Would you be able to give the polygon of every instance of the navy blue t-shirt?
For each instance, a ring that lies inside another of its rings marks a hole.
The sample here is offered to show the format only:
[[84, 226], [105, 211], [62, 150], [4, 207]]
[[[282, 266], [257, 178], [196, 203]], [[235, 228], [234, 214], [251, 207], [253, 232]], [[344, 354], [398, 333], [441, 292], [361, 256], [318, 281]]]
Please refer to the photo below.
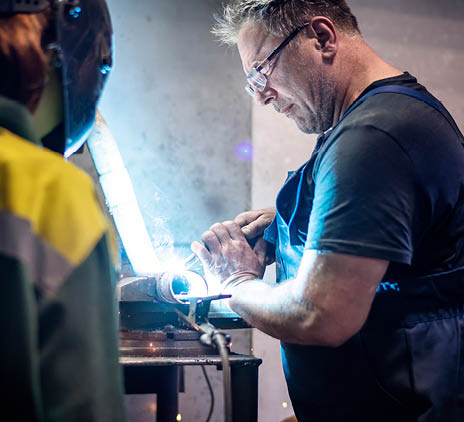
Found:
[[[430, 105], [408, 96], [394, 93], [384, 93], [368, 98], [337, 126], [319, 151], [312, 173], [308, 173], [307, 178], [313, 178], [315, 189], [305, 248], [359, 255], [392, 261], [385, 279], [426, 275], [450, 270], [464, 265], [464, 151], [462, 136], [456, 126]], [[368, 87], [361, 95], [379, 86], [396, 84], [406, 86], [430, 95], [410, 74], [406, 73], [400, 76], [378, 81]]]
[[[276, 244], [276, 251], [282, 254], [285, 267], [286, 248], [302, 254], [303, 249], [313, 249], [382, 259], [391, 262], [383, 281], [400, 281], [398, 291], [378, 291], [365, 326], [342, 346], [333, 348], [282, 343], [283, 366], [293, 406], [299, 421], [371, 421], [416, 420], [436, 402], [436, 397], [448, 397], [455, 384], [450, 383], [461, 356], [459, 326], [453, 316], [462, 314], [463, 293], [462, 273], [454, 270], [464, 265], [464, 139], [450, 116], [415, 98], [397, 93], [383, 93], [369, 97], [341, 121], [328, 136], [320, 137], [312, 158], [288, 179], [277, 199], [278, 216], [288, 225], [288, 235], [284, 224], [278, 227], [275, 220], [266, 233], [266, 239]], [[399, 85], [419, 91], [433, 98], [410, 74], [378, 81], [368, 87], [361, 96], [380, 86]], [[444, 319], [435, 327], [418, 323]], [[289, 265], [288, 277], [294, 275], [298, 265]], [[449, 349], [453, 357], [443, 356], [443, 350]], [[429, 391], [429, 382], [432, 378], [437, 381]], [[410, 385], [415, 376], [422, 382]], [[451, 362], [449, 367], [442, 362], [447, 360]], [[461, 287], [451, 284], [456, 280]], [[447, 408], [445, 404], [437, 412]]]

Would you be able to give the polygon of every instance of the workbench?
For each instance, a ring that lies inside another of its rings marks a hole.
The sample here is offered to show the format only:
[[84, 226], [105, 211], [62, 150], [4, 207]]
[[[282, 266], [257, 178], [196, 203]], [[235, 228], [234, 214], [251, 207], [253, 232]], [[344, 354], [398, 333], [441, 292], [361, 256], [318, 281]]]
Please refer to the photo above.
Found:
[[[221, 360], [219, 356], [209, 355], [205, 356], [187, 357], [128, 356], [121, 356], [120, 361], [124, 371], [125, 394], [144, 394], [153, 393], [157, 394], [156, 422], [174, 422], [178, 413], [179, 375], [182, 367], [190, 365], [213, 365], [221, 369]], [[262, 360], [253, 356], [230, 353], [229, 359], [231, 371], [233, 422], [257, 422], [258, 406], [258, 368]]]

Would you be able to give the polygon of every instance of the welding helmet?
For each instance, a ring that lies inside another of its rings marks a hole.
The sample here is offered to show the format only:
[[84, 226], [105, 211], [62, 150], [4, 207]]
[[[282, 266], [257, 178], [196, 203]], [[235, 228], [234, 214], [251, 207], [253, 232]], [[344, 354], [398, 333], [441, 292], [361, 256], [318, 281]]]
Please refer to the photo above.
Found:
[[52, 48], [56, 50], [56, 65], [60, 70], [62, 81], [62, 87], [64, 110], [64, 126], [54, 132], [44, 145], [68, 157], [79, 149], [85, 142], [94, 124], [97, 106], [101, 94], [112, 65], [112, 28], [109, 12], [105, 0], [0, 0], [0, 13], [38, 13], [50, 7], [52, 8], [56, 43], [52, 43]]

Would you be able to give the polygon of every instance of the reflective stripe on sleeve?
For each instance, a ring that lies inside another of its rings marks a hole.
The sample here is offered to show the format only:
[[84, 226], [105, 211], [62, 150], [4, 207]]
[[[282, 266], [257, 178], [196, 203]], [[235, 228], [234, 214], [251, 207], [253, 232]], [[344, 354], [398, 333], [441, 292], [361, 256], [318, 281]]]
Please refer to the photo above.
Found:
[[72, 263], [51, 247], [39, 236], [31, 231], [31, 225], [29, 221], [1, 210], [0, 211], [0, 254], [12, 257], [23, 263], [33, 284], [45, 295], [53, 294], [57, 290], [58, 290], [73, 269]]

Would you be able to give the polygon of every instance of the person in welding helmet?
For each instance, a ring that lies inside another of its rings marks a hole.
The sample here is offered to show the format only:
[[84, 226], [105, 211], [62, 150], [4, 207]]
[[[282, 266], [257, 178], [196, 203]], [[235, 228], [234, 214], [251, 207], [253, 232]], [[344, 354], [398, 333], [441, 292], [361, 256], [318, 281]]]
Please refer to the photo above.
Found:
[[118, 360], [118, 328], [114, 294], [116, 251], [108, 224], [99, 206], [94, 188], [89, 176], [64, 159], [81, 147], [93, 125], [97, 104], [112, 63], [112, 29], [105, 0], [56, 1], [52, 0], [22, 1], [0, 0], [0, 287], [0, 330], [3, 341], [0, 350], [0, 399], [2, 412], [17, 421], [111, 422], [124, 421], [122, 377]]
[[[229, 306], [253, 326], [281, 340], [284, 373], [298, 422], [464, 421], [464, 138], [447, 110], [415, 77], [388, 64], [363, 40], [355, 17], [344, 0], [234, 0], [227, 5], [214, 30], [224, 42], [237, 44], [246, 77], [246, 89], [260, 106], [270, 105], [294, 121], [302, 132], [320, 134], [313, 154], [303, 166], [289, 175], [276, 200], [276, 208], [247, 212], [234, 220], [214, 225], [192, 246], [206, 270], [222, 280], [224, 292], [232, 294]], [[274, 286], [263, 282], [266, 241], [276, 259], [277, 282]], [[263, 235], [252, 251], [245, 238]]]

